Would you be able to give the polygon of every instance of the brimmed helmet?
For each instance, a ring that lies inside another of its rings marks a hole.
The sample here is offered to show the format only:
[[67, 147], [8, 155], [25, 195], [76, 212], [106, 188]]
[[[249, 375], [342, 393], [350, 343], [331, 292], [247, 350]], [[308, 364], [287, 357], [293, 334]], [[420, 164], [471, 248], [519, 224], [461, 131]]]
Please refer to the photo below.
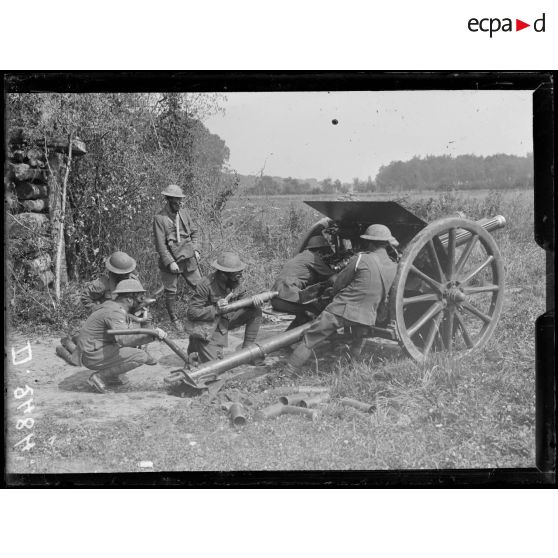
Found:
[[246, 264], [242, 262], [237, 254], [233, 252], [223, 252], [218, 258], [211, 263], [212, 267], [218, 270], [231, 273], [238, 272], [244, 270], [246, 266]]
[[116, 274], [124, 274], [132, 272], [136, 267], [136, 261], [130, 256], [124, 252], [118, 251], [110, 255], [105, 261], [105, 265], [108, 270]]
[[180, 198], [184, 198], [186, 197], [183, 192], [181, 188], [177, 185], [169, 185], [164, 191], [163, 189], [162, 195], [163, 195], [167, 197]]
[[394, 246], [398, 246], [399, 242], [392, 235], [390, 230], [387, 226], [379, 224], [370, 225], [360, 237], [360, 238], [368, 240], [388, 242]]
[[329, 248], [331, 248], [330, 244], [327, 241], [324, 237], [320, 235], [315, 235], [317, 236], [312, 236], [309, 240], [306, 246], [306, 249], [310, 250], [328, 247]]
[[136, 293], [142, 293], [146, 292], [142, 285], [138, 280], [134, 279], [126, 279], [119, 282], [116, 288], [112, 293], [113, 294]]

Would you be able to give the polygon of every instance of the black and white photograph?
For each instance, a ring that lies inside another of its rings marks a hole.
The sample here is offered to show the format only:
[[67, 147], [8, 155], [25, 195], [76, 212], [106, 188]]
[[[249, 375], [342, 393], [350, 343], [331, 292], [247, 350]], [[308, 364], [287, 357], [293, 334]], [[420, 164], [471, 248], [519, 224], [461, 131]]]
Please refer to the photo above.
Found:
[[6, 469], [7, 475], [181, 472], [352, 472], [535, 468], [535, 320], [546, 311], [547, 267], [544, 250], [535, 242], [533, 92], [532, 88], [359, 88], [290, 87], [286, 90], [170, 88], [162, 91], [154, 78], [151, 91], [19, 90], [16, 81], [8, 82], [5, 100], [5, 393]]

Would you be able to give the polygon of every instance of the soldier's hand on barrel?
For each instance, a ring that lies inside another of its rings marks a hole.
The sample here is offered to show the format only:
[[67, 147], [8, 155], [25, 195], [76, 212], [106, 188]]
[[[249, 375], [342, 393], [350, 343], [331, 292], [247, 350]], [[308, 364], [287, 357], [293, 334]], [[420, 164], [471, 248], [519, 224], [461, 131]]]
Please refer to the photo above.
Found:
[[252, 300], [253, 304], [256, 308], [261, 308], [265, 303], [265, 302], [262, 296], [258, 294], [252, 296]]
[[162, 340], [166, 338], [168, 334], [163, 330], [160, 328], [155, 328], [155, 330], [154, 330], [159, 340]]
[[178, 264], [176, 262], [172, 262], [169, 267], [170, 267], [171, 274], [172, 273], [179, 273], [180, 271]]

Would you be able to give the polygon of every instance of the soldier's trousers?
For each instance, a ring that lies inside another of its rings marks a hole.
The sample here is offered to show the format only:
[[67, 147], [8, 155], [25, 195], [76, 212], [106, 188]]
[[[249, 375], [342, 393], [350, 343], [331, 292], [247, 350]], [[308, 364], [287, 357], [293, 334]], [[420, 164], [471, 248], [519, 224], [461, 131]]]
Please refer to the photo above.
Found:
[[249, 308], [244, 308], [220, 318], [218, 326], [208, 341], [197, 338], [190, 338], [188, 349], [188, 354], [197, 352], [201, 362], [206, 362], [223, 358], [223, 349], [228, 345], [228, 331], [246, 325], [243, 344], [243, 348], [255, 342], [261, 324], [262, 312], [260, 308], [251, 307]]
[[187, 271], [187, 261], [185, 260], [178, 264], [179, 266], [180, 273], [171, 273], [161, 268], [161, 277], [164, 287], [165, 293], [177, 294], [178, 278], [181, 275], [190, 287], [194, 288], [201, 279], [201, 275], [197, 267], [191, 271]]
[[335, 315], [325, 309], [306, 332], [301, 343], [295, 349], [289, 358], [289, 363], [296, 367], [301, 367], [311, 355], [314, 347], [331, 336], [339, 329], [350, 325], [356, 342], [362, 337], [368, 328], [365, 326], [351, 321]]
[[305, 313], [308, 311], [318, 314], [321, 310], [318, 306], [313, 304], [303, 305], [299, 303], [290, 301], [276, 297], [271, 300], [271, 304], [274, 309], [280, 312], [283, 312], [296, 315], [294, 319], [286, 330], [290, 330], [311, 321], [312, 318]]
[[82, 362], [85, 367], [96, 372], [100, 372], [103, 377], [114, 377], [123, 374], [144, 364], [148, 361], [149, 355], [142, 349], [130, 347], [120, 347], [117, 345], [110, 345], [90, 353], [82, 353]]

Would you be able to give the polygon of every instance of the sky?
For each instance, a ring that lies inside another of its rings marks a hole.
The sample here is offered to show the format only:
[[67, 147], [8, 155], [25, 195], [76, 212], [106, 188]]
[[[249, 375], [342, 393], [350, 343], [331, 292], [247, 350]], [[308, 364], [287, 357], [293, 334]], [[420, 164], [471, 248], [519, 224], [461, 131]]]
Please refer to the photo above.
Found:
[[414, 156], [475, 154], [484, 156], [499, 153], [524, 155], [532, 151], [532, 91], [386, 91], [380, 92], [296, 92], [228, 93], [221, 104], [225, 113], [210, 116], [204, 122], [210, 131], [224, 139], [230, 150], [229, 167], [241, 174], [261, 174], [297, 178], [338, 179], [349, 183], [356, 177], [365, 181], [369, 175], [373, 180], [380, 167], [394, 160], [408, 160]]

